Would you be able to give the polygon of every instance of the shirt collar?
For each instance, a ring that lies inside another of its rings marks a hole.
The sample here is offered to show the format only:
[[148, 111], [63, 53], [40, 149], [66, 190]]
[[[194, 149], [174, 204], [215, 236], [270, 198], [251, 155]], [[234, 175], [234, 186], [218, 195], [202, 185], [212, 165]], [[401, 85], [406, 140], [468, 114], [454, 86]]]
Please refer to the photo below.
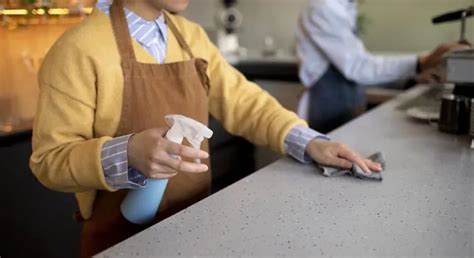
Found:
[[[151, 29], [156, 28], [160, 37], [162, 41], [167, 42], [167, 27], [165, 19], [163, 14], [162, 14], [154, 20], [149, 21], [144, 19], [132, 11], [124, 7], [125, 14], [130, 32], [133, 35], [134, 32], [138, 30], [143, 30], [148, 31]], [[136, 38], [140, 43], [148, 47], [156, 41], [156, 37], [146, 37], [142, 38]]]

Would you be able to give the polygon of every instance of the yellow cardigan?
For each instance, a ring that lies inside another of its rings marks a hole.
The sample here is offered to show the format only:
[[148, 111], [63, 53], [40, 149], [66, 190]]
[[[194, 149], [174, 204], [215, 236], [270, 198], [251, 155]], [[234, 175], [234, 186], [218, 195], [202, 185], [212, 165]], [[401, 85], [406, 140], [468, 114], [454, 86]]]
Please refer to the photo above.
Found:
[[[30, 167], [41, 183], [53, 190], [76, 193], [77, 198], [82, 216], [86, 219], [91, 217], [96, 190], [116, 191], [106, 183], [101, 162], [101, 146], [113, 137], [118, 127], [122, 105], [123, 77], [120, 64], [120, 58], [115, 41], [109, 17], [95, 8], [92, 15], [60, 37], [46, 56], [39, 74], [40, 96], [33, 131], [33, 153], [30, 160]], [[177, 26], [190, 46], [195, 55], [209, 61], [208, 73], [211, 83], [209, 107], [211, 114], [222, 123], [230, 133], [244, 137], [256, 144], [269, 146], [284, 154], [284, 139], [291, 128], [297, 125], [306, 126], [306, 122], [298, 118], [296, 114], [286, 110], [272, 97], [255, 84], [248, 81], [240, 73], [227, 63], [199, 25], [189, 21], [182, 17], [170, 15], [171, 19]], [[165, 63], [181, 61], [189, 58], [181, 48], [173, 34], [169, 33]], [[138, 61], [150, 63], [157, 62], [134, 40], [134, 47]]]

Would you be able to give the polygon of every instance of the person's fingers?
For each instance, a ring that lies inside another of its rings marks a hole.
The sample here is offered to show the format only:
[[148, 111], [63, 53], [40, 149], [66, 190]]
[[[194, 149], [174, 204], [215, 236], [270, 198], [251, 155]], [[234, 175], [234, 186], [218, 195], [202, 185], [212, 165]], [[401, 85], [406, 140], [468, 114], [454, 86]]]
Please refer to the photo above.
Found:
[[420, 81], [422, 83], [431, 85], [437, 83], [438, 81], [432, 76], [428, 74], [429, 75], [424, 75]]
[[383, 169], [381, 164], [368, 159], [365, 159], [366, 164], [371, 171], [377, 172], [381, 172], [382, 170]]
[[437, 52], [440, 56], [447, 52], [455, 50], [469, 49], [471, 47], [468, 45], [457, 42], [452, 42], [441, 45]]
[[432, 81], [432, 83], [437, 83], [441, 82], [442, 79], [440, 75], [434, 71], [430, 73], [430, 78]]
[[429, 68], [417, 75], [415, 79], [416, 79], [418, 83], [434, 84], [442, 81], [441, 74], [439, 67], [432, 67], [434, 68]]
[[370, 169], [369, 169], [364, 160], [359, 155], [352, 151], [347, 148], [343, 148], [340, 152], [340, 155], [341, 157], [353, 162], [359, 166], [363, 171], [369, 174], [371, 173]]
[[148, 169], [143, 169], [142, 172], [145, 175], [150, 178], [161, 179], [165, 179], [170, 178], [174, 176], [178, 173], [178, 171], [165, 165], [157, 163], [156, 161], [150, 161], [151, 164], [148, 167]]
[[469, 47], [472, 47], [472, 45], [468, 40], [464, 39], [462, 40], [460, 40], [459, 43], [465, 45]]
[[166, 165], [160, 164], [156, 162], [154, 162], [151, 166], [150, 174], [174, 174], [178, 172], [177, 170], [170, 167]]
[[156, 133], [160, 135], [162, 137], [164, 137], [169, 129], [171, 128], [167, 126], [163, 127], [155, 128], [156, 129]]
[[463, 45], [458, 42], [447, 42], [449, 43], [442, 44], [440, 48], [439, 47], [440, 51], [440, 52], [444, 52], [449, 51], [449, 50]]
[[173, 177], [177, 175], [177, 173], [169, 174], [156, 173], [156, 174], [151, 175], [150, 178], [157, 179], [168, 179]]
[[168, 155], [160, 155], [159, 159], [158, 157], [160, 163], [170, 167], [178, 171], [190, 173], [200, 173], [208, 171], [208, 166], [204, 164], [200, 164], [184, 161], [180, 159], [175, 159]]
[[353, 164], [353, 163], [346, 159], [337, 157], [330, 157], [332, 158], [328, 158], [326, 163], [328, 163], [325, 165], [336, 167], [348, 169], [352, 168]]
[[471, 46], [468, 42], [467, 44], [463, 43], [457, 43], [457, 44], [453, 46], [451, 50], [457, 50], [470, 49], [471, 47]]
[[168, 141], [167, 142], [165, 148], [166, 152], [172, 155], [175, 155], [192, 159], [206, 159], [210, 156], [207, 152], [180, 144], [175, 143]]

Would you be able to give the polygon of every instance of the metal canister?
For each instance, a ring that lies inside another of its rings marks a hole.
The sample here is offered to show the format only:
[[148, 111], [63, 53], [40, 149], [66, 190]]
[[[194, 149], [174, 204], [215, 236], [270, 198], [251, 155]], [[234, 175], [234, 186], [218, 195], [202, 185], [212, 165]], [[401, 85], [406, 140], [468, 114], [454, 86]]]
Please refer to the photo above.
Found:
[[465, 134], [469, 133], [470, 124], [471, 108], [471, 99], [461, 96], [451, 94], [443, 96], [440, 115], [439, 126], [439, 130], [447, 133], [458, 134]]

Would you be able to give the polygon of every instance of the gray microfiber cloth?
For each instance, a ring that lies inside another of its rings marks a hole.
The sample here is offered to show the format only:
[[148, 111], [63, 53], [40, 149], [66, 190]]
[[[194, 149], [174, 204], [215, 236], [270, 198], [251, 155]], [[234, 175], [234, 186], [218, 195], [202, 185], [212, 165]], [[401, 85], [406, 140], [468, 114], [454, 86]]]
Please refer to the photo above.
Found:
[[[325, 166], [321, 166], [317, 165], [321, 173], [325, 176], [330, 177], [346, 175], [347, 174], [352, 176], [358, 178], [365, 180], [382, 181], [383, 177], [381, 172], [376, 173], [374, 172], [369, 175], [365, 174], [361, 168], [354, 163], [350, 170], [331, 167]], [[382, 153], [378, 152], [367, 158], [382, 165], [382, 171], [386, 170], [385, 169], [385, 160]]]

